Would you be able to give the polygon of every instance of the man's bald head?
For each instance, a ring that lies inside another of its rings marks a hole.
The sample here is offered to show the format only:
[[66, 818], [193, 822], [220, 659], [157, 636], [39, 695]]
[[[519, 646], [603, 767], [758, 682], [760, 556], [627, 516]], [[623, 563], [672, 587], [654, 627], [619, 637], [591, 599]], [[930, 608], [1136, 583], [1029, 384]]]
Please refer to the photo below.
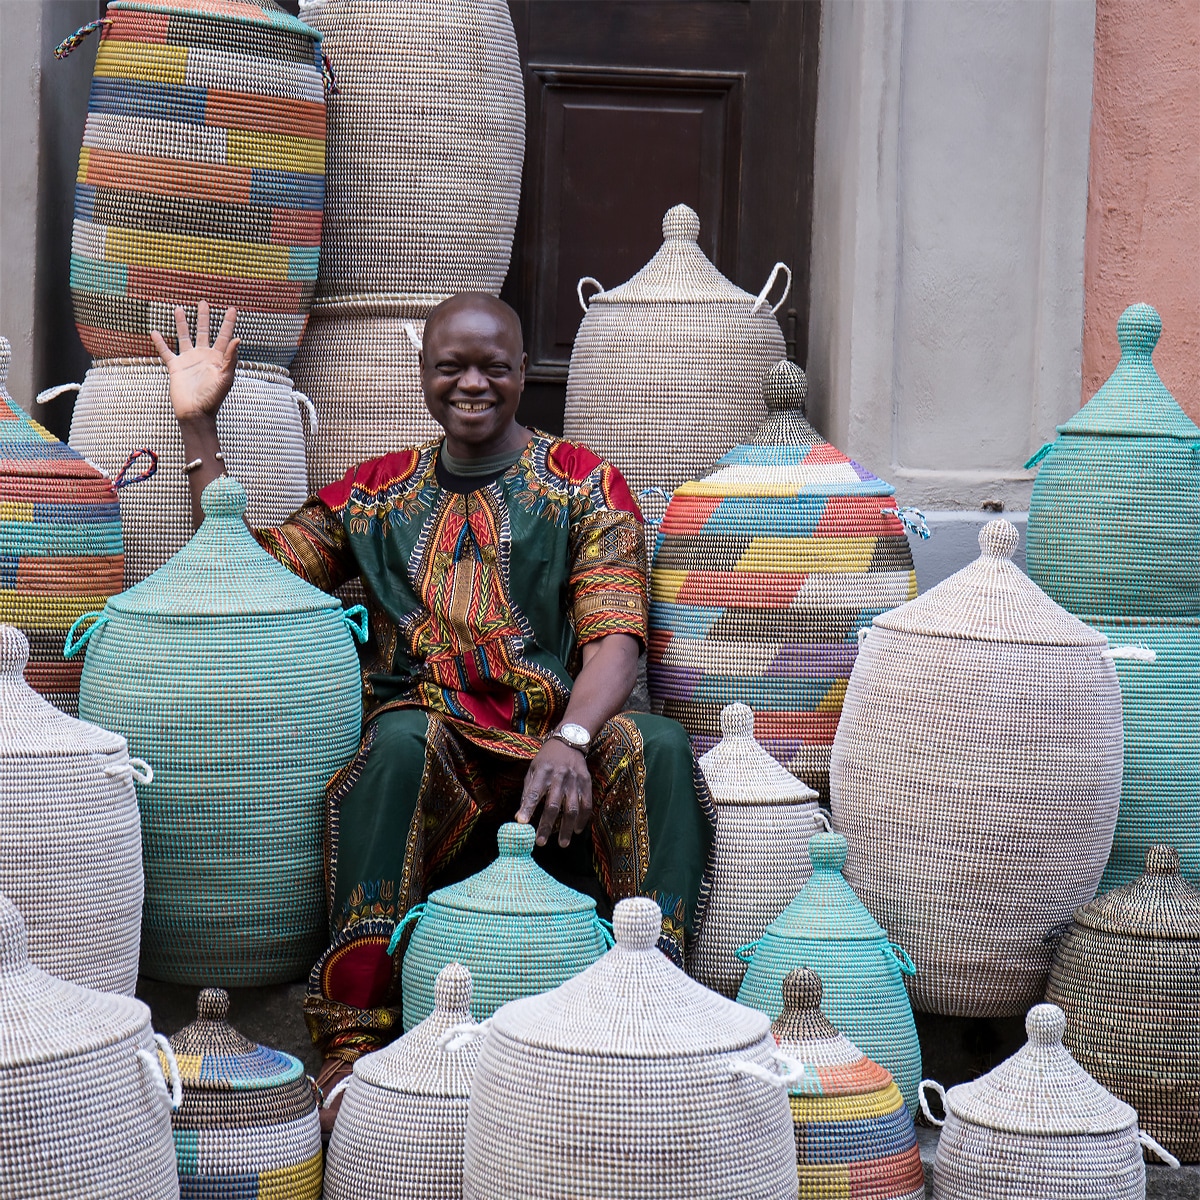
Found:
[[432, 336], [436, 338], [459, 321], [474, 324], [481, 319], [494, 321], [498, 331], [518, 358], [523, 352], [523, 328], [517, 312], [505, 302], [487, 293], [477, 292], [464, 292], [452, 296], [435, 307], [427, 319], [424, 332], [423, 343], [427, 351]]

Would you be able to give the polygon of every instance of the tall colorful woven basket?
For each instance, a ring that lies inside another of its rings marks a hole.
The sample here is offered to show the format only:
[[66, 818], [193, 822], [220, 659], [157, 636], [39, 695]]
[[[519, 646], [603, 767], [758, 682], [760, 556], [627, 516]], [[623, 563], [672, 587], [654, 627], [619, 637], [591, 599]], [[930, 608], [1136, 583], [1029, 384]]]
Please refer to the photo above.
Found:
[[724, 455], [704, 476], [675, 490], [661, 522], [652, 572], [648, 678], [653, 708], [683, 724], [701, 754], [720, 737], [720, 712], [727, 703], [739, 701], [754, 709], [756, 736], [772, 756], [824, 796], [828, 795], [829, 760], [847, 683], [857, 655], [858, 633], [876, 616], [916, 596], [916, 580], [905, 521], [924, 531], [924, 523], [895, 505], [893, 488], [839, 451], [818, 434], [803, 416], [807, 387], [803, 370], [787, 360], [775, 363], [761, 385], [768, 417], [753, 435]]

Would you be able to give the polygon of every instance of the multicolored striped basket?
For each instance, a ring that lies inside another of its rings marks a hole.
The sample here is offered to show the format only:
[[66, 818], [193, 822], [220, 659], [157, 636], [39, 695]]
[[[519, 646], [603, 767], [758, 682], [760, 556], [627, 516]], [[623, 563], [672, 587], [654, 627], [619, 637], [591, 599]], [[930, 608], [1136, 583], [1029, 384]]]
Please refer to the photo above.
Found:
[[319, 1200], [322, 1191], [323, 1159], [315, 1087], [298, 1058], [251, 1042], [228, 1024], [229, 996], [223, 989], [203, 989], [197, 1001], [197, 1019], [170, 1038], [182, 1082], [182, 1104], [171, 1116], [182, 1200]]
[[789, 971], [806, 966], [817, 973], [823, 985], [822, 1009], [831, 1022], [876, 1062], [893, 1075], [910, 1110], [916, 1112], [917, 1087], [921, 1077], [921, 1049], [903, 978], [916, 970], [904, 949], [892, 943], [841, 875], [847, 856], [846, 840], [840, 834], [818, 832], [807, 843], [814, 873], [807, 884], [758, 939], [738, 951], [749, 964], [737, 1000], [777, 1019], [782, 1010], [782, 984]]
[[223, 477], [210, 484], [202, 495], [206, 520], [187, 546], [158, 571], [108, 604], [85, 629], [70, 631], [66, 654], [88, 647], [79, 696], [82, 716], [126, 736], [132, 752], [153, 756], [154, 781], [139, 785], [146, 883], [142, 938], [142, 974], [172, 982], [251, 986], [304, 978], [327, 938], [323, 845], [325, 783], [351, 758], [361, 731], [361, 682], [351, 631], [365, 640], [366, 612], [342, 612], [341, 603], [291, 574], [256, 543], [244, 522], [245, 492], [235, 479]]
[[77, 712], [80, 666], [63, 660], [62, 639], [76, 619], [122, 589], [124, 565], [121, 518], [117, 494], [112, 480], [30, 418], [11, 398], [5, 388], [11, 352], [8, 340], [0, 337], [0, 621], [23, 630], [31, 645], [25, 679], [49, 701], [70, 714]]
[[653, 709], [682, 723], [700, 754], [706, 752], [720, 735], [719, 715], [725, 704], [738, 700], [755, 710], [756, 733], [763, 746], [798, 777], [827, 797], [829, 757], [857, 648], [858, 632], [876, 616], [916, 596], [916, 578], [904, 524], [925, 525], [893, 502], [894, 489], [826, 442], [803, 416], [807, 387], [803, 370], [787, 360], [774, 364], [761, 385], [768, 416], [757, 432], [723, 456], [704, 476], [675, 490], [661, 522], [652, 572], [648, 677]]
[[84, 345], [96, 359], [152, 355], [151, 329], [174, 339], [173, 305], [184, 305], [193, 321], [199, 299], [213, 304], [214, 334], [226, 305], [237, 306], [242, 359], [287, 366], [299, 345], [317, 276], [324, 200], [325, 108], [320, 35], [269, 0], [111, 0], [104, 17], [63, 41], [55, 55], [65, 58], [92, 27], [101, 31], [76, 184], [70, 279], [77, 325]]
[[784, 1055], [803, 1066], [803, 1076], [789, 1091], [794, 1126], [801, 1197], [828, 1200], [925, 1200], [924, 1175], [913, 1120], [890, 1073], [869, 1059], [831, 1024], [821, 1010], [822, 984], [819, 976], [809, 968], [800, 968], [787, 974], [782, 984], [783, 1010], [770, 1029]]

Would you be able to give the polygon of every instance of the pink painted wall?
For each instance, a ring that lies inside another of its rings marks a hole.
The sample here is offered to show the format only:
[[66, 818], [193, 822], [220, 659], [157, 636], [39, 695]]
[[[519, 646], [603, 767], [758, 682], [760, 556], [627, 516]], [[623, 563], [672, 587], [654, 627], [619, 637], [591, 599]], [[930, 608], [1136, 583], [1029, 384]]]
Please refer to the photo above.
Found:
[[1163, 334], [1153, 358], [1161, 378], [1190, 416], [1200, 423], [1200, 0], [1096, 0], [1095, 62], [1084, 273], [1085, 298], [1083, 340], [1082, 397], [1085, 402], [1105, 380], [1119, 357], [1114, 323], [1128, 304], [1144, 300], [1162, 314]]

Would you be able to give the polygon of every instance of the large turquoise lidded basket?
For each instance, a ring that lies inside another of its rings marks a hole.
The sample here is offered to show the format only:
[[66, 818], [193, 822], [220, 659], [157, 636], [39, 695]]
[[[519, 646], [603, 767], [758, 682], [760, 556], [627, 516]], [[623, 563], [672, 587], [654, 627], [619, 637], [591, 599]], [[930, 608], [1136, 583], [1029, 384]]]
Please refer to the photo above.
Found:
[[292, 575], [256, 543], [242, 519], [247, 497], [238, 481], [225, 476], [203, 492], [204, 524], [181, 551], [141, 583], [111, 600], [80, 635], [73, 627], [64, 650], [70, 656], [87, 645], [80, 695], [81, 716], [126, 737], [131, 753], [154, 761], [154, 782], [139, 786], [146, 882], [141, 973], [164, 981], [237, 987], [290, 981], [304, 976], [327, 940], [322, 837], [325, 783], [353, 755], [361, 725], [360, 673], [351, 633], [366, 635], [336, 600]]
[[498, 832], [499, 856], [492, 864], [465, 880], [430, 893], [426, 903], [414, 906], [397, 926], [388, 951], [395, 952], [407, 927], [415, 924], [402, 964], [403, 1027], [407, 1031], [430, 1015], [435, 1006], [435, 980], [442, 968], [455, 961], [468, 968], [473, 981], [471, 1016], [482, 1022], [508, 1001], [554, 989], [597, 961], [613, 943], [609, 927], [597, 916], [595, 900], [555, 880], [531, 859], [537, 835], [533, 826], [507, 822]]

